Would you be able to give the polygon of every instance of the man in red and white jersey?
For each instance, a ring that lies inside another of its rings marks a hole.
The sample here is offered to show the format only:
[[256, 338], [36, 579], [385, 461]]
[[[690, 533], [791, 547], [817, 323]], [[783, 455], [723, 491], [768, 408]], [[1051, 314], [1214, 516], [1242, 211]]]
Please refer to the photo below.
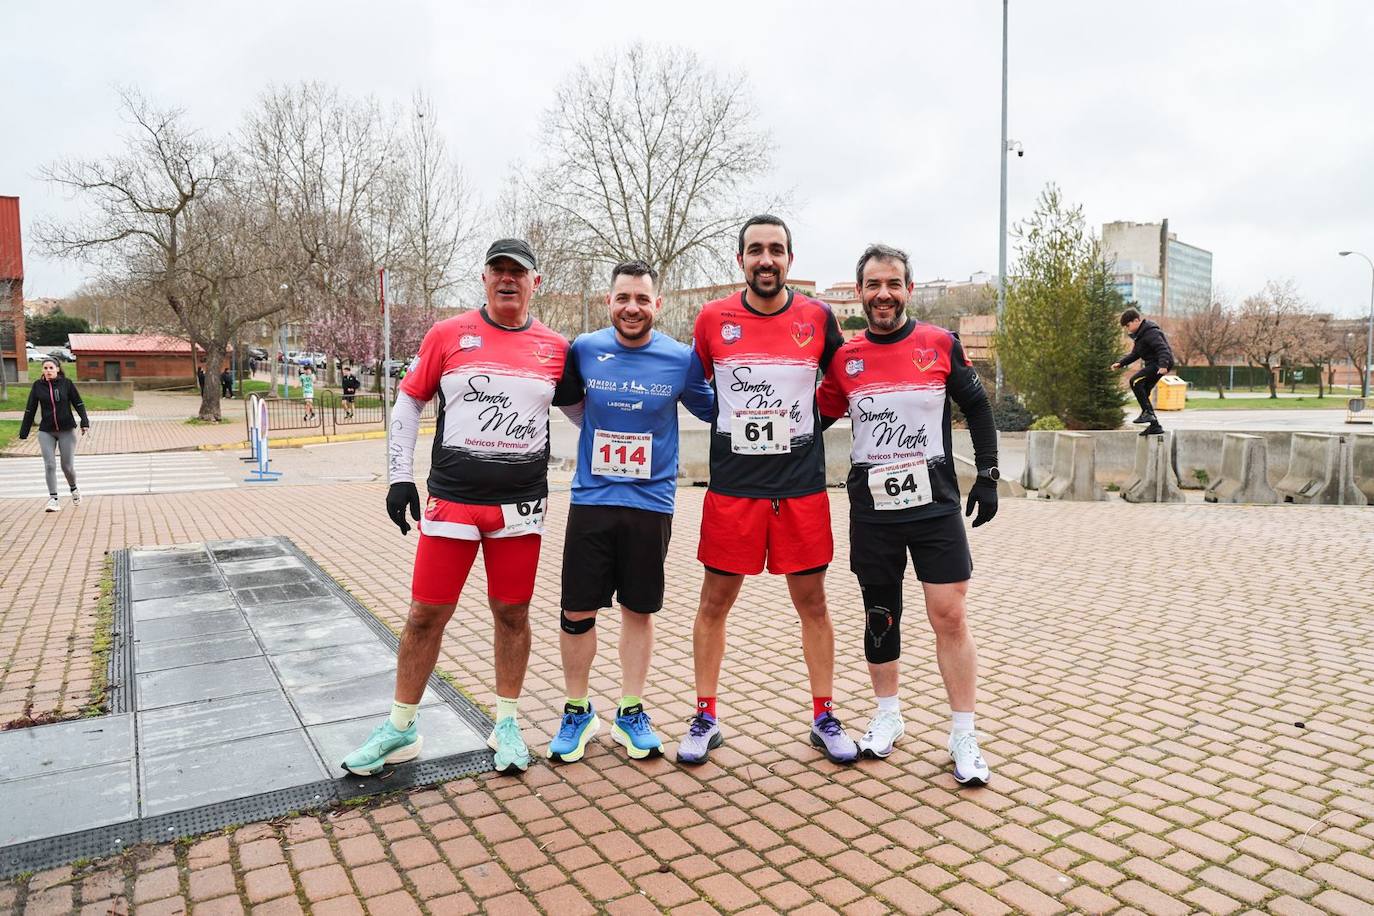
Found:
[[[419, 755], [418, 708], [426, 683], [435, 666], [443, 634], [481, 545], [495, 630], [496, 725], [489, 739], [500, 772], [525, 771], [530, 759], [516, 715], [531, 644], [528, 610], [538, 561], [546, 500], [550, 404], [577, 404], [583, 393], [565, 377], [568, 342], [529, 315], [529, 303], [540, 282], [535, 254], [523, 239], [500, 239], [489, 247], [482, 276], [487, 305], [434, 325], [425, 336], [418, 357], [401, 384], [393, 416], [387, 511], [403, 534], [408, 533], [407, 508], [419, 526], [410, 611], [400, 643], [395, 694], [391, 714], [343, 764], [345, 769], [363, 776]], [[437, 398], [437, 421], [426, 505], [422, 516], [412, 468], [421, 410], [431, 398]]]
[[694, 346], [716, 394], [717, 410], [710, 439], [710, 482], [704, 505], [698, 556], [705, 568], [701, 599], [694, 627], [694, 662], [698, 707], [676, 756], [681, 763], [701, 763], [724, 739], [716, 717], [716, 694], [726, 641], [726, 618], [739, 593], [744, 576], [768, 572], [784, 575], [801, 622], [803, 647], [813, 698], [811, 741], [833, 761], [847, 763], [857, 760], [857, 748], [833, 713], [833, 631], [824, 593], [824, 575], [833, 553], [823, 445], [815, 399], [816, 380], [842, 342], [838, 324], [826, 304], [794, 292], [785, 283], [793, 258], [791, 232], [777, 216], [761, 215], [747, 220], [740, 232], [737, 260], [744, 272], [746, 290], [704, 305], [696, 321]]
[[905, 730], [898, 701], [902, 585], [908, 551], [923, 589], [927, 614], [936, 636], [936, 655], [952, 711], [949, 745], [956, 780], [963, 785], [985, 785], [990, 776], [973, 731], [977, 662], [975, 646], [967, 626], [965, 600], [973, 563], [959, 510], [960, 498], [951, 443], [950, 399], [959, 405], [967, 420], [978, 470], [965, 513], [977, 512], [973, 528], [988, 522], [997, 511], [997, 438], [991, 408], [983, 388], [957, 337], [941, 327], [909, 319], [904, 310], [913, 288], [908, 256], [898, 248], [871, 244], [857, 263], [856, 280], [869, 328], [840, 347], [816, 395], [825, 427], [848, 412], [852, 422], [853, 444], [849, 476], [851, 568], [858, 578], [866, 609], [864, 648], [878, 708], [858, 747], [865, 756], [886, 757]]

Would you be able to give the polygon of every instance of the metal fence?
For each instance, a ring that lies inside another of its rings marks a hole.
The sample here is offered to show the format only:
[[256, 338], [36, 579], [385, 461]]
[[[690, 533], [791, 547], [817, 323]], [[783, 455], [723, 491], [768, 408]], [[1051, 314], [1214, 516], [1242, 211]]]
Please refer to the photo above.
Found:
[[[266, 410], [270, 434], [286, 433], [297, 435], [330, 435], [369, 426], [382, 427], [384, 420], [382, 397], [377, 393], [361, 391], [349, 402], [337, 391], [325, 389], [318, 391], [312, 402], [302, 398], [259, 397]], [[421, 423], [435, 421], [435, 400], [431, 399], [421, 411]], [[244, 400], [245, 426], [250, 426], [248, 411], [249, 400]]]

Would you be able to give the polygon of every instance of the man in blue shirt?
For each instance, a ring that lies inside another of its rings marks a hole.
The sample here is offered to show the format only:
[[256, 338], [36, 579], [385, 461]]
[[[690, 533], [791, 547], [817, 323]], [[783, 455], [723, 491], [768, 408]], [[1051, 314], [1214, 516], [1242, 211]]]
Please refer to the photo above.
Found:
[[653, 650], [653, 614], [663, 606], [664, 565], [671, 534], [678, 466], [678, 401], [700, 419], [711, 421], [715, 398], [693, 350], [652, 329], [662, 302], [656, 287], [658, 273], [641, 260], [616, 265], [607, 299], [612, 327], [576, 338], [568, 357], [568, 376], [582, 385], [585, 398], [580, 406], [565, 410], [581, 429], [563, 556], [560, 645], [567, 696], [561, 728], [547, 749], [549, 758], [563, 762], [579, 761], [601, 725], [588, 696], [589, 671], [598, 647], [594, 628], [598, 609], [612, 606], [613, 595], [621, 606], [622, 630], [619, 648], [623, 688], [611, 734], [635, 760], [661, 755], [661, 746], [641, 699]]

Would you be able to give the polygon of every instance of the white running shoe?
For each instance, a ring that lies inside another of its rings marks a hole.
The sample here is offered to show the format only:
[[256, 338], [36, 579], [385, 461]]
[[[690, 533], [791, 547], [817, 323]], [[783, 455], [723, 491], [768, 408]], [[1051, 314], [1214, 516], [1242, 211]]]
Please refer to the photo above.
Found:
[[80, 491], [74, 488], [71, 492], [71, 498], [73, 506], [80, 506], [82, 502], [82, 497]]
[[861, 757], [885, 759], [893, 751], [896, 741], [905, 735], [904, 721], [899, 713], [889, 712], [879, 712], [871, 720], [867, 731], [858, 742]]
[[954, 777], [961, 786], [985, 786], [990, 779], [990, 771], [980, 751], [975, 732], [958, 732], [950, 736], [948, 747], [949, 754], [954, 763]]
[[60, 504], [57, 497], [50, 497], [46, 504], [45, 511], [51, 513], [60, 511]]

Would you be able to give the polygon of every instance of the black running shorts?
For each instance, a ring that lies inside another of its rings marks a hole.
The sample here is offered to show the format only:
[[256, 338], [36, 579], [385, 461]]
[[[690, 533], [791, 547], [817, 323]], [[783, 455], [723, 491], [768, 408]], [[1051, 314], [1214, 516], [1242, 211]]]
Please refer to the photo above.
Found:
[[957, 512], [900, 523], [884, 524], [850, 520], [850, 567], [862, 586], [900, 584], [905, 572], [908, 551], [918, 578], [922, 583], [945, 584], [965, 581], [971, 578], [972, 560], [963, 521]]
[[617, 506], [575, 505], [570, 506], [565, 535], [562, 572], [561, 605], [565, 611], [585, 611], [613, 606], [613, 596], [628, 609], [640, 613], [654, 613], [661, 609], [664, 596], [664, 566], [671, 535], [672, 515], [649, 510]]

